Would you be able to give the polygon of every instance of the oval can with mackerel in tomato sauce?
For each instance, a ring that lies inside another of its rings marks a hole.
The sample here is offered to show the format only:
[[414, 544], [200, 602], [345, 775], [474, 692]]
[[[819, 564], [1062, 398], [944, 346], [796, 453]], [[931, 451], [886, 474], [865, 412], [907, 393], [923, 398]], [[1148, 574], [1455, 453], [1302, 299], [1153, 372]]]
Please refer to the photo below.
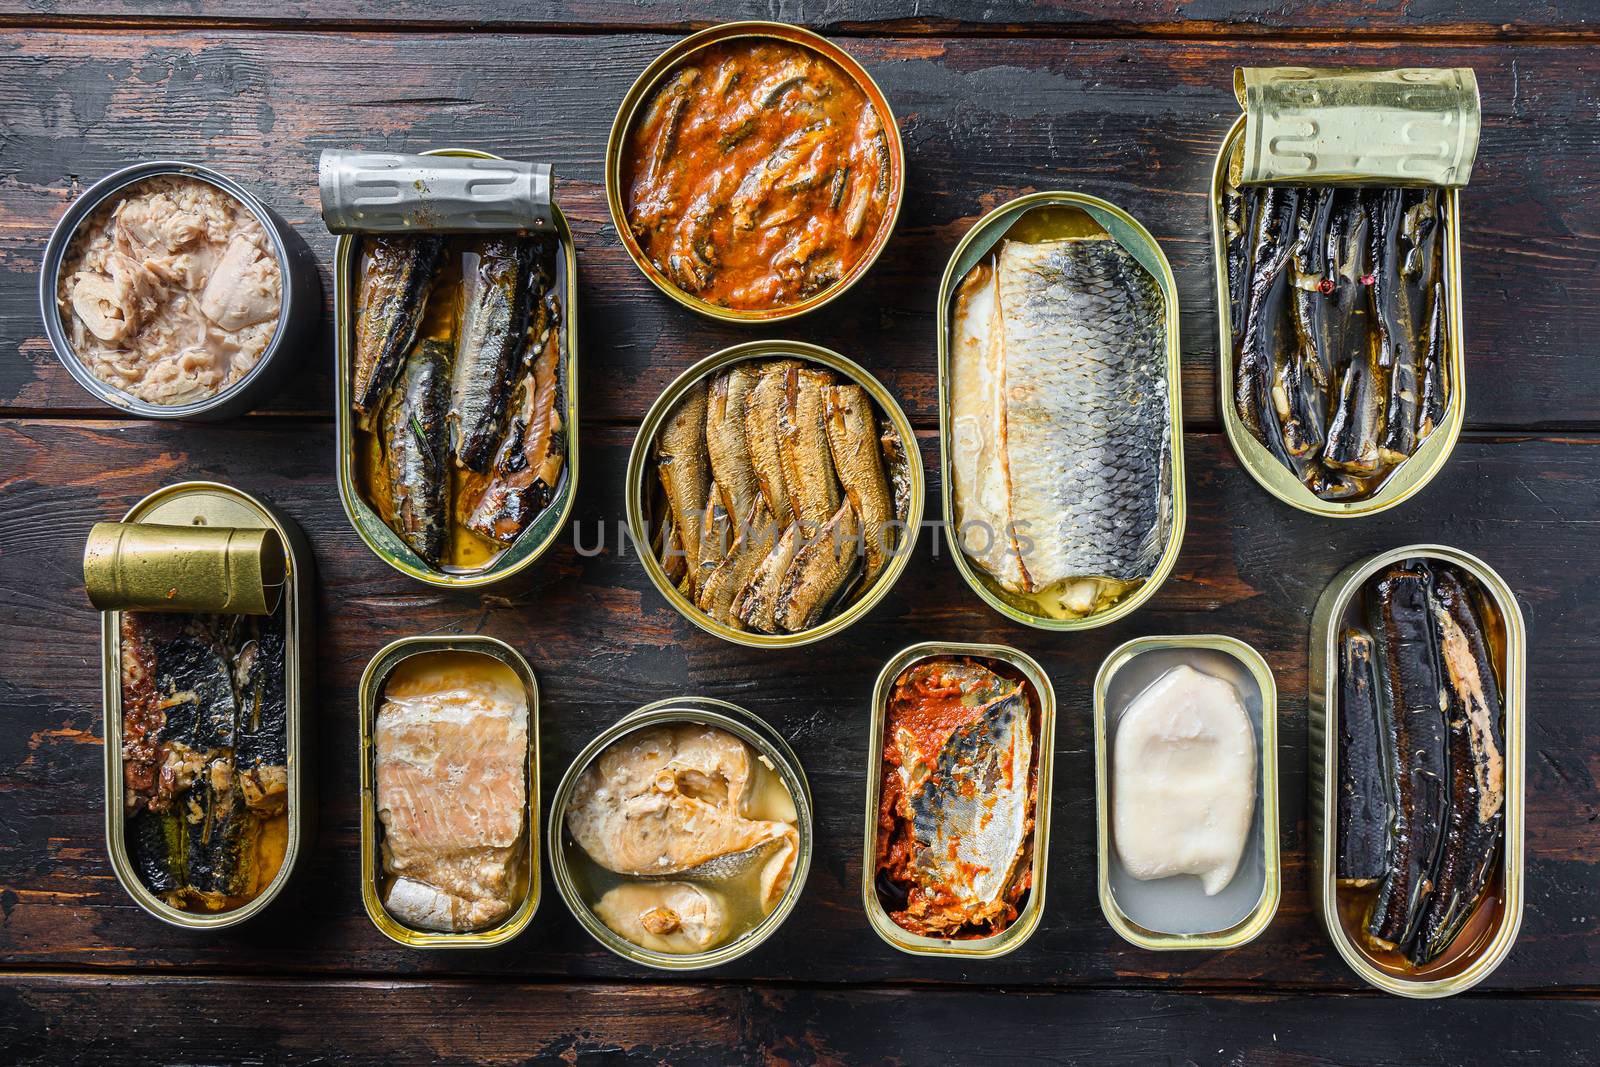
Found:
[[895, 135], [857, 80], [829, 58], [800, 44], [774, 38], [746, 37], [718, 42], [693, 52], [662, 78], [629, 127], [622, 154], [620, 184], [627, 225], [644, 256], [669, 283], [705, 303], [737, 311], [760, 312], [802, 304], [847, 282], [870, 261], [894, 215], [890, 204], [897, 185], [890, 138]]

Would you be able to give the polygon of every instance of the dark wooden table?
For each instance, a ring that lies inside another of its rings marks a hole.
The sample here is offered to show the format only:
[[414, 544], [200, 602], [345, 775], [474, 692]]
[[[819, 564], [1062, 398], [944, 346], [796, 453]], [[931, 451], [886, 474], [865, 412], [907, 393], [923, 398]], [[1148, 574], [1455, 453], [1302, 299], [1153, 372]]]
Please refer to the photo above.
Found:
[[[1600, 1052], [1600, 716], [1600, 552], [1600, 372], [1600, 9], [1582, 0], [1317, 0], [864, 0], [819, 2], [555, 0], [549, 3], [141, 0], [0, 0], [0, 814], [0, 1059], [217, 1061], [571, 1060], [959, 1062], [1337, 1062], [1581, 1061]], [[1074, 636], [1012, 626], [983, 605], [925, 539], [897, 588], [862, 624], [821, 646], [781, 653], [732, 647], [689, 626], [651, 589], [636, 559], [579, 556], [565, 538], [519, 594], [444, 595], [405, 581], [367, 551], [344, 518], [336, 495], [327, 330], [287, 389], [254, 414], [220, 426], [185, 426], [119, 419], [74, 384], [45, 343], [35, 307], [36, 271], [49, 228], [82, 186], [145, 157], [200, 159], [245, 182], [299, 227], [327, 267], [333, 244], [318, 219], [314, 161], [320, 148], [469, 146], [554, 163], [581, 260], [583, 453], [576, 523], [616, 531], [625, 452], [647, 404], [689, 362], [751, 334], [697, 319], [654, 291], [625, 257], [608, 220], [600, 181], [603, 148], [616, 105], [637, 71], [681, 33], [719, 19], [793, 18], [840, 39], [879, 80], [900, 119], [911, 179], [899, 230], [870, 276], [827, 312], [776, 332], [842, 349], [885, 379], [920, 429], [924, 461], [935, 478], [934, 288], [953, 243], [983, 211], [1025, 191], [1068, 187], [1110, 198], [1139, 216], [1164, 244], [1181, 288], [1190, 518], [1176, 572], [1150, 604], [1124, 623]], [[767, 716], [797, 748], [816, 794], [818, 850], [803, 900], [784, 928], [754, 954], [710, 974], [667, 980], [598, 949], [550, 888], [529, 930], [495, 951], [418, 953], [389, 943], [363, 915], [358, 894], [355, 683], [370, 654], [397, 635], [489, 632], [525, 651], [543, 688], [544, 799], [580, 745], [627, 710], [667, 694], [715, 694]], [[1240, 470], [1218, 428], [1212, 275], [1205, 192], [1217, 143], [1234, 116], [1233, 67], [1289, 64], [1474, 66], [1485, 107], [1479, 163], [1464, 197], [1469, 424], [1446, 470], [1416, 499], [1378, 518], [1320, 521], [1275, 502]], [[1336, 956], [1310, 910], [1307, 875], [1305, 684], [1310, 606], [1334, 572], [1360, 555], [1411, 541], [1447, 542], [1481, 555], [1516, 589], [1530, 625], [1527, 903], [1520, 941], [1479, 990], [1443, 1003], [1408, 1003], [1368, 991]], [[215, 478], [267, 496], [311, 535], [319, 569], [320, 833], [289, 890], [266, 915], [234, 932], [200, 936], [170, 929], [139, 912], [114, 881], [103, 846], [98, 622], [82, 591], [80, 555], [87, 530], [167, 482]], [[859, 883], [869, 689], [882, 662], [905, 644], [931, 638], [1011, 642], [1043, 661], [1061, 698], [1048, 900], [1042, 930], [1019, 952], [994, 962], [950, 962], [902, 956], [871, 933], [860, 908]], [[1236, 952], [1156, 954], [1127, 947], [1105, 924], [1095, 901], [1090, 683], [1104, 654], [1132, 635], [1210, 631], [1242, 637], [1270, 659], [1280, 687], [1283, 903], [1268, 932]]]

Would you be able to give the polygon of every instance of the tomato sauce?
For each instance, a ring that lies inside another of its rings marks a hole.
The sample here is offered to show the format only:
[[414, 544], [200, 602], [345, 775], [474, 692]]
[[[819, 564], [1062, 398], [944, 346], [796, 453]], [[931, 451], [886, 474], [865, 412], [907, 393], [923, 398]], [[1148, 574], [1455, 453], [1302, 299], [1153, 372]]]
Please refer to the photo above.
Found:
[[845, 281], [869, 253], [888, 219], [892, 180], [890, 144], [881, 117], [859, 85], [834, 62], [803, 46], [774, 40], [737, 40], [708, 46], [671, 71], [630, 129], [623, 151], [622, 189], [628, 223], [647, 259], [678, 288], [710, 303], [738, 310], [771, 310], [804, 301]]

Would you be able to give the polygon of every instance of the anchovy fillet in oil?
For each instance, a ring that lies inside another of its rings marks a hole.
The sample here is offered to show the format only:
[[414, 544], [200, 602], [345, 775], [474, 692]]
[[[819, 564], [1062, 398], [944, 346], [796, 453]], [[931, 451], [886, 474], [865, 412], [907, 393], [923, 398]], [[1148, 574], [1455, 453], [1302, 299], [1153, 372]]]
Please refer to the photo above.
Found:
[[1340, 697], [1338, 716], [1339, 791], [1337, 808], [1338, 830], [1337, 878], [1342, 883], [1365, 886], [1382, 878], [1388, 870], [1389, 840], [1394, 811], [1386, 769], [1388, 757], [1384, 750], [1374, 671], [1372, 638], [1364, 632], [1350, 629], [1342, 636], [1340, 646]]

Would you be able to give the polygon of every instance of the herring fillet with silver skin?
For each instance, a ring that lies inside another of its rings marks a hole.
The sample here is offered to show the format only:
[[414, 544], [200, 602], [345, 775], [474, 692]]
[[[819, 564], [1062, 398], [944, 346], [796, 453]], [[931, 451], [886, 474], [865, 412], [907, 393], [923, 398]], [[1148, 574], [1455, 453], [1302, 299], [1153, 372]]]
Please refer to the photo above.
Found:
[[1076, 578], [1143, 579], [1152, 574], [1168, 540], [1172, 517], [1166, 501], [1171, 483], [1165, 311], [1161, 286], [1123, 247], [1106, 237], [1029, 243], [1003, 240], [996, 255], [970, 272], [957, 291], [952, 336], [953, 487], [957, 526], [968, 555], [1008, 592], [1031, 595]]

